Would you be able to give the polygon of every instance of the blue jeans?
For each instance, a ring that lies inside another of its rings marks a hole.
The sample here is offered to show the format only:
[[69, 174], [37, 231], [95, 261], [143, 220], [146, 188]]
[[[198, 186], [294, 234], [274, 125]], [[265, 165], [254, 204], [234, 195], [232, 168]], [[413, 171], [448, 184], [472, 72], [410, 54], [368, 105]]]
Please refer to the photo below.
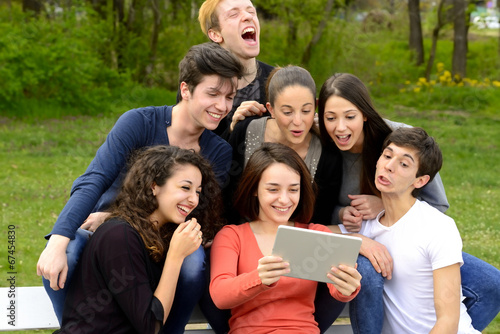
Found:
[[[163, 328], [161, 333], [177, 333], [182, 334], [194, 308], [201, 296], [205, 287], [205, 253], [202, 246], [184, 259], [181, 269], [174, 299], [171, 311]], [[67, 290], [81, 254], [91, 234], [92, 233], [85, 230], [79, 229], [74, 240], [71, 240], [67, 247], [68, 269], [68, 273], [65, 288], [57, 291], [51, 290], [49, 281], [43, 279], [43, 283], [48, 295], [51, 300], [57, 317], [60, 324], [62, 321], [62, 317]]]
[[174, 334], [176, 333], [183, 334], [186, 326], [196, 305], [204, 292], [206, 284], [205, 273], [206, 264], [205, 259], [205, 252], [202, 245], [197, 250], [184, 259], [181, 269], [174, 299], [172, 307], [166, 322], [160, 333], [169, 334]]
[[[465, 298], [463, 302], [466, 306], [474, 328], [480, 331], [484, 330], [500, 311], [500, 271], [493, 266], [467, 253], [463, 253], [464, 264], [461, 268], [462, 291]], [[383, 295], [384, 278], [378, 273], [374, 269], [369, 260], [365, 257], [360, 255], [358, 258], [358, 270], [362, 276], [361, 285], [361, 289], [357, 297], [349, 303], [351, 324], [354, 333], [372, 334], [381, 333], [384, 318]]]
[[92, 234], [92, 232], [85, 230], [79, 228], [76, 233], [75, 238], [69, 242], [66, 252], [68, 265], [68, 271], [64, 289], [62, 289], [55, 291], [50, 286], [50, 281], [49, 281], [42, 277], [43, 284], [48, 295], [52, 302], [54, 310], [60, 325], [62, 322], [62, 317], [66, 295], [68, 290], [69, 283], [70, 283], [79, 260], [85, 246]]
[[315, 306], [315, 311], [314, 316], [320, 330], [320, 333], [324, 333], [330, 328], [332, 324], [338, 317], [341, 313], [346, 304], [335, 299], [331, 296], [328, 288], [326, 283], [319, 282], [318, 285], [314, 302]]

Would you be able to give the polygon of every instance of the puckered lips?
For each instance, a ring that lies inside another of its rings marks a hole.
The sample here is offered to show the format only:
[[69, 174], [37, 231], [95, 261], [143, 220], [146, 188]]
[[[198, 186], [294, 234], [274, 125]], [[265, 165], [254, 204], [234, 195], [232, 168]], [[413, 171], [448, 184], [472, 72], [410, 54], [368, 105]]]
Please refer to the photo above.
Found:
[[257, 39], [256, 30], [254, 27], [247, 27], [242, 31], [241, 35], [243, 39], [247, 42], [251, 44], [253, 44], [257, 43]]
[[386, 177], [382, 175], [377, 175], [376, 180], [379, 184], [383, 186], [387, 186], [391, 185], [391, 181]]
[[295, 137], [300, 137], [304, 132], [304, 130], [290, 130], [291, 134]]

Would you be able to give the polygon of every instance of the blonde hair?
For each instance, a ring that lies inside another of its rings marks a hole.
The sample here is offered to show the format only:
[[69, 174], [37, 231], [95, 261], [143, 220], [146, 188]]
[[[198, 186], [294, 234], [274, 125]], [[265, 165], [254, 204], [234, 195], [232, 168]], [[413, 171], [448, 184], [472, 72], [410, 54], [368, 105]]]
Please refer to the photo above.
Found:
[[212, 28], [219, 29], [219, 22], [218, 17], [216, 11], [217, 7], [222, 0], [206, 0], [202, 5], [199, 10], [198, 21], [199, 19], [201, 29], [204, 34], [208, 36], [208, 31]]

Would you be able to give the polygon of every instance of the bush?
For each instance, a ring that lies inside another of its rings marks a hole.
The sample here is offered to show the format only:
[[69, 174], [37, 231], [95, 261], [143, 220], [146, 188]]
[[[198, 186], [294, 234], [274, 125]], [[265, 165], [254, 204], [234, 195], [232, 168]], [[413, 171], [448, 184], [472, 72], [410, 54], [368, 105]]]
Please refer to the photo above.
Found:
[[76, 8], [70, 12], [49, 21], [43, 18], [31, 19], [24, 15], [17, 6], [13, 6], [11, 11], [1, 11], [0, 18], [0, 93], [0, 114], [11, 115], [23, 111], [18, 108], [23, 100], [44, 100], [56, 105], [78, 109], [80, 113], [88, 114], [97, 109], [100, 103], [110, 98], [112, 88], [121, 87], [131, 83], [128, 74], [119, 74], [105, 65], [100, 54], [100, 46], [106, 43], [103, 27], [88, 19], [85, 8]]

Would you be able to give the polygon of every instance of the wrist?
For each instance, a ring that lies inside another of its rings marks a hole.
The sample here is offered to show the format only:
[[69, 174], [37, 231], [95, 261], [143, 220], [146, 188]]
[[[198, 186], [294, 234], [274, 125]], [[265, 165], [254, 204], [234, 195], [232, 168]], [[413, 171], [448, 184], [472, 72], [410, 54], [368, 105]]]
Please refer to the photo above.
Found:
[[52, 248], [60, 248], [66, 250], [67, 247], [70, 241], [70, 237], [69, 239], [68, 237], [56, 234], [52, 234], [49, 239], [47, 246], [48, 248], [49, 246]]

